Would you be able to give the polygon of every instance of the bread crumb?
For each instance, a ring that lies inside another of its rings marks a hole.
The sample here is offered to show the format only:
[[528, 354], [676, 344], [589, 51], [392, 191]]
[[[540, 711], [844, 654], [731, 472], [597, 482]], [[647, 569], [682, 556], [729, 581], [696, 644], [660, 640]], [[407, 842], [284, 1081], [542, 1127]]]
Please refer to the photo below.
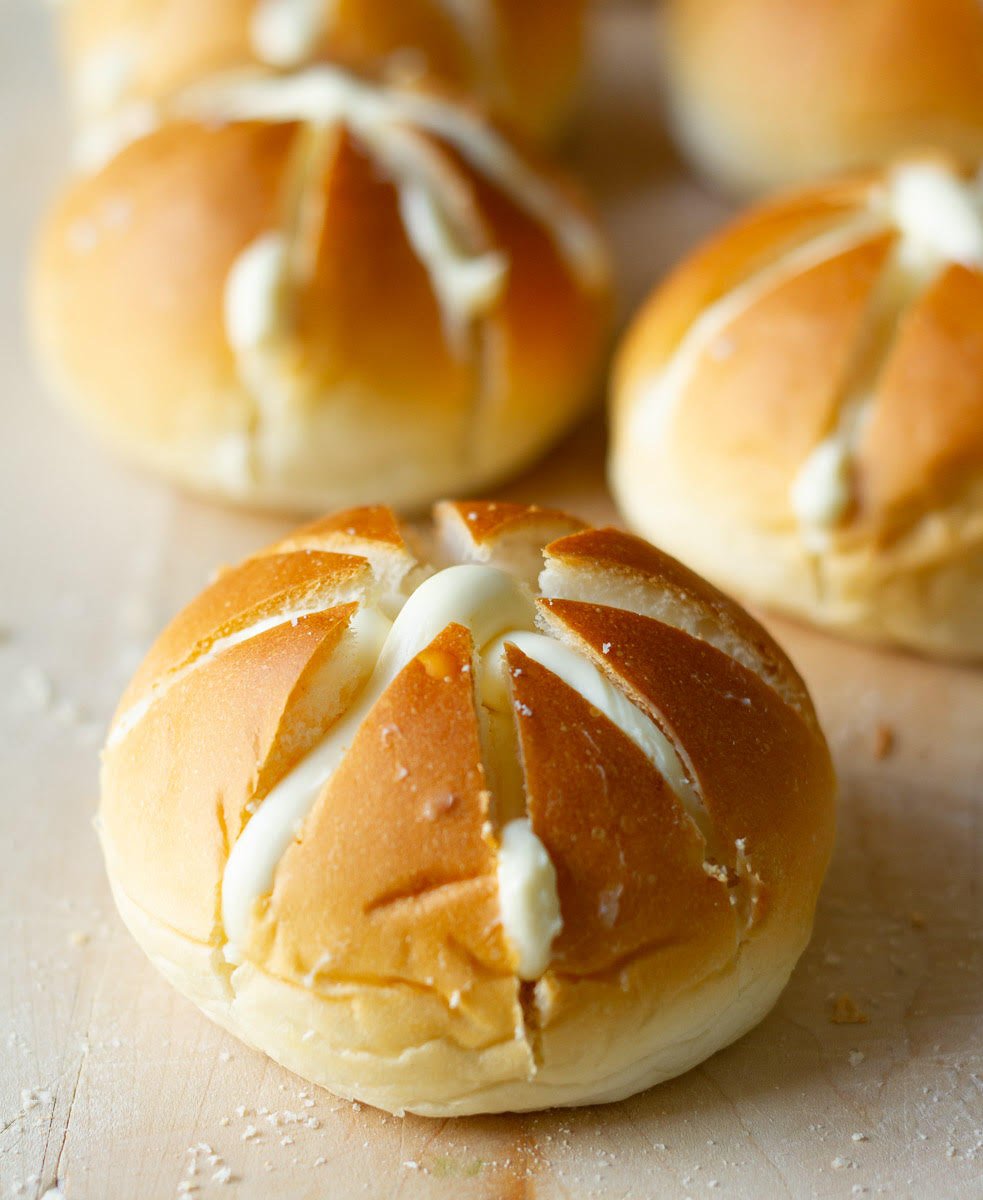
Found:
[[860, 1132], [855, 1132], [851, 1135], [851, 1139], [855, 1142], [865, 1142], [869, 1140], [867, 1134]]
[[851, 1050], [848, 1056], [849, 1064], [853, 1067], [859, 1066], [865, 1059], [864, 1053], [858, 1050]]
[[848, 993], [841, 993], [834, 998], [830, 1018], [831, 1022], [837, 1024], [865, 1024], [869, 1022], [869, 1017]]
[[230, 1126], [230, 1119], [227, 1115], [220, 1118], [219, 1124], [224, 1127]]
[[854, 1168], [856, 1164], [842, 1156], [836, 1156], [831, 1162], [831, 1166], [834, 1170], [838, 1170]]
[[254, 1125], [251, 1124], [246, 1127], [241, 1136], [241, 1140], [246, 1141], [258, 1137], [260, 1133], [259, 1129]]
[[215, 1171], [212, 1177], [213, 1182], [221, 1184], [227, 1184], [232, 1182], [233, 1176], [232, 1169], [228, 1165], [224, 1165]]
[[893, 727], [881, 721], [875, 728], [873, 753], [876, 760], [881, 761], [885, 759], [893, 752], [895, 745], [895, 733]]
[[419, 1170], [419, 1162], [412, 1160], [405, 1160], [402, 1165], [405, 1169], [412, 1170]]

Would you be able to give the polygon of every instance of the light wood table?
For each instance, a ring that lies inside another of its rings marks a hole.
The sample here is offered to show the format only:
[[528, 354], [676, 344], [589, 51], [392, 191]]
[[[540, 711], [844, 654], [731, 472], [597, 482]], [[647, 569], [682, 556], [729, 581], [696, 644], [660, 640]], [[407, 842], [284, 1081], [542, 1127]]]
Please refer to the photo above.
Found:
[[[839, 840], [812, 944], [775, 1012], [752, 1034], [683, 1078], [624, 1103], [603, 1108], [455, 1121], [399, 1120], [318, 1092], [213, 1027], [154, 974], [113, 913], [93, 829], [99, 740], [116, 697], [156, 628], [201, 587], [210, 569], [265, 542], [286, 526], [182, 499], [112, 463], [47, 405], [31, 371], [22, 325], [21, 282], [31, 228], [65, 161], [65, 134], [45, 12], [34, 0], [1, 0], [0, 28], [0, 401], [4, 409], [0, 449], [0, 753], [4, 784], [0, 807], [0, 1196], [64, 1195], [68, 1200], [155, 1200], [180, 1194], [183, 1180], [204, 1197], [435, 1198], [804, 1197], [979, 1198], [983, 1191], [983, 675], [852, 646], [777, 621], [771, 622], [815, 691], [843, 779]], [[725, 212], [724, 205], [685, 178], [668, 148], [654, 95], [651, 20], [644, 7], [607, 4], [597, 25], [586, 126], [575, 152], [600, 195], [621, 261], [626, 310], [669, 262]], [[507, 494], [566, 504], [589, 518], [615, 519], [603, 487], [601, 425], [595, 421]], [[832, 1021], [837, 996], [852, 997], [864, 1023]]]

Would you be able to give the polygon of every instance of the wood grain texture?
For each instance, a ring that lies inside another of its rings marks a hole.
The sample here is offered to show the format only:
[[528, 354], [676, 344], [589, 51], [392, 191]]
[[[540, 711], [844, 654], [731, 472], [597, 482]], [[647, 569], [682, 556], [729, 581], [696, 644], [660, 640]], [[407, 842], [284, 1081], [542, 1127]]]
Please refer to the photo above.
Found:
[[[983, 1189], [983, 674], [852, 646], [778, 621], [770, 622], [813, 688], [843, 778], [839, 840], [812, 944], [775, 1012], [756, 1031], [685, 1077], [624, 1103], [604, 1108], [447, 1122], [396, 1119], [319, 1093], [212, 1027], [155, 975], [114, 916], [92, 827], [99, 743], [115, 700], [157, 627], [201, 588], [213, 567], [273, 540], [288, 524], [188, 502], [112, 463], [48, 406], [29, 366], [19, 295], [28, 239], [41, 201], [61, 171], [65, 145], [45, 14], [34, 0], [5, 0], [0, 13], [0, 103], [9, 117], [0, 133], [0, 387], [4, 435], [0, 442], [0, 749], [6, 777], [0, 808], [0, 1196], [40, 1197], [53, 1187], [68, 1200], [154, 1200], [181, 1195], [258, 1200], [277, 1197], [502, 1200], [675, 1197], [980, 1197]], [[606, 3], [597, 21], [590, 101], [583, 134], [571, 152], [596, 185], [617, 247], [626, 313], [652, 280], [726, 210], [681, 173], [659, 123], [647, 6]], [[507, 495], [566, 506], [590, 520], [615, 518], [603, 488], [601, 424], [596, 419]]]

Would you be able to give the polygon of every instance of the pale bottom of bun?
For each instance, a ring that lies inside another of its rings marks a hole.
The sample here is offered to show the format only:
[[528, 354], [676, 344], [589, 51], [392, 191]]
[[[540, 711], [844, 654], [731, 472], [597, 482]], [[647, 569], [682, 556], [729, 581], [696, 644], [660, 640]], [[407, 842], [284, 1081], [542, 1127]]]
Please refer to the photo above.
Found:
[[[310, 515], [383, 502], [405, 513], [420, 512], [444, 497], [486, 491], [533, 465], [588, 412], [594, 394], [587, 377], [579, 395], [545, 397], [537, 416], [508, 427], [497, 425], [481, 430], [467, 414], [422, 414], [407, 421], [395, 411], [389, 421], [379, 415], [386, 407], [378, 398], [338, 389], [318, 404], [310, 404], [298, 420], [261, 427], [259, 431], [213, 428], [204, 421], [198, 428], [166, 436], [128, 430], [94, 398], [87, 396], [41, 355], [41, 369], [49, 392], [120, 459], [201, 498], [249, 509], [293, 515]], [[201, 396], [202, 411], [249, 412], [249, 401], [240, 396]]]
[[[539, 1035], [536, 1067], [525, 1035], [475, 1050], [442, 1038], [411, 1044], [418, 993], [385, 985], [348, 986], [336, 997], [278, 979], [247, 963], [234, 968], [224, 961], [220, 949], [190, 940], [149, 915], [113, 884], [114, 899], [125, 924], [159, 971], [214, 1021], [299, 1075], [339, 1095], [397, 1114], [408, 1112], [438, 1117], [574, 1106], [620, 1100], [687, 1071], [752, 1028], [774, 1006], [808, 937], [808, 930], [776, 947], [772, 938], [746, 944], [725, 966], [675, 992], [666, 1004], [654, 999], [654, 992], [597, 981], [585, 982], [557, 1025]], [[344, 1045], [354, 1023], [364, 1039], [364, 1027], [384, 1023], [391, 1038], [395, 1021], [407, 1029], [406, 1049], [392, 1057]]]
[[611, 484], [619, 506], [630, 527], [725, 590], [751, 602], [859, 640], [897, 646], [944, 658], [983, 659], [983, 493], [970, 494], [948, 509], [935, 512], [887, 550], [880, 550], [870, 542], [845, 550], [809, 551], [798, 529], [778, 530], [753, 525], [719, 501], [711, 510], [674, 472], [667, 458], [633, 461], [628, 449], [612, 463]]

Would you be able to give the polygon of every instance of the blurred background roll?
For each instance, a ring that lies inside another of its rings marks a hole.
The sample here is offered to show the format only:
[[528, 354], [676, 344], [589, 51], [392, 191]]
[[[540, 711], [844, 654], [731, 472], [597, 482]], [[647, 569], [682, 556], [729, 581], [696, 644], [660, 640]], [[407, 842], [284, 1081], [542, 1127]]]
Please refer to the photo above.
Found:
[[939, 147], [976, 161], [983, 153], [983, 7], [978, 0], [670, 0], [665, 9], [668, 98], [676, 133], [694, 165], [730, 190], [750, 192], [843, 169], [882, 164], [901, 152]]
[[531, 462], [577, 418], [595, 393], [607, 343], [611, 290], [608, 256], [597, 222], [568, 180], [519, 149], [474, 112], [429, 91], [378, 86], [333, 67], [318, 66], [290, 75], [218, 76], [160, 105], [149, 128], [138, 132], [119, 124], [87, 147], [86, 170], [72, 182], [42, 227], [31, 288], [39, 360], [55, 391], [126, 457], [198, 492], [254, 506], [302, 511], [362, 502], [374, 496], [410, 509], [449, 492], [477, 490]]
[[909, 160], [883, 172], [835, 181], [755, 207], [683, 262], [640, 312], [619, 354], [613, 390], [612, 486], [631, 526], [722, 586], [754, 601], [852, 635], [956, 657], [983, 657], [983, 222], [981, 184], [942, 159]]
[[99, 121], [124, 106], [150, 105], [212, 74], [242, 68], [293, 69], [321, 61], [342, 61], [354, 67], [421, 75], [476, 95], [497, 115], [539, 140], [555, 134], [569, 110], [580, 68], [586, 0], [218, 0], [74, 0], [60, 8], [63, 46], [75, 108], [82, 124]]

